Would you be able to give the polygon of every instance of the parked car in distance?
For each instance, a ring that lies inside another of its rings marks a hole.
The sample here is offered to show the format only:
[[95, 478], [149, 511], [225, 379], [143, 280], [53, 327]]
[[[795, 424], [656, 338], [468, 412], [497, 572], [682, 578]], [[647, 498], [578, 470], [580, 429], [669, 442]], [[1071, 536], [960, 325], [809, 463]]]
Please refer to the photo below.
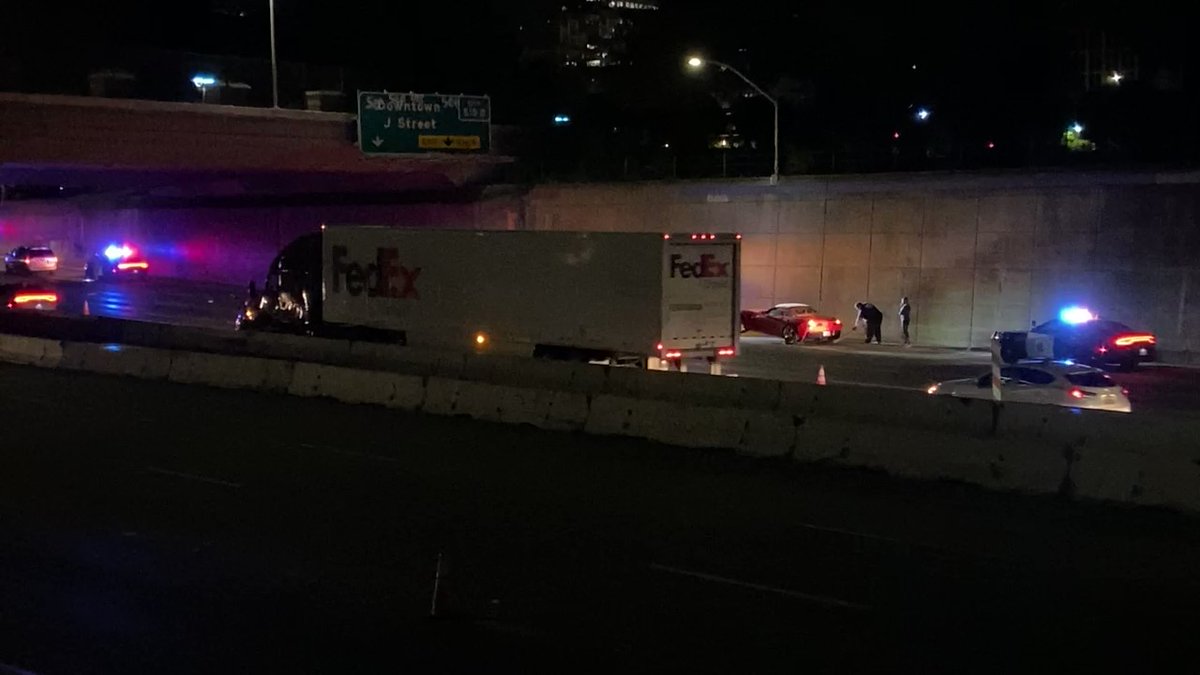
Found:
[[9, 274], [26, 274], [41, 273], [52, 274], [58, 270], [58, 258], [50, 248], [45, 246], [20, 246], [13, 249], [5, 255], [5, 271]]
[[841, 320], [835, 317], [821, 314], [810, 305], [802, 303], [780, 303], [764, 311], [745, 310], [740, 313], [742, 332], [755, 331], [782, 338], [787, 345], [799, 342], [833, 342], [841, 337], [843, 326]]

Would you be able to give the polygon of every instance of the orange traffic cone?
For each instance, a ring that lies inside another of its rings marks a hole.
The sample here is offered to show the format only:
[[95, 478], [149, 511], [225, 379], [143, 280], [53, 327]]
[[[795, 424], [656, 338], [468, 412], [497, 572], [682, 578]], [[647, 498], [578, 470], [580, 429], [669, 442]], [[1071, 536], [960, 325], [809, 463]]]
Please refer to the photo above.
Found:
[[827, 385], [825, 369], [822, 363], [819, 369], [817, 376], [816, 384], [821, 385]]
[[90, 310], [89, 305], [87, 300], [85, 299], [83, 304], [82, 313], [83, 316], [90, 316]]

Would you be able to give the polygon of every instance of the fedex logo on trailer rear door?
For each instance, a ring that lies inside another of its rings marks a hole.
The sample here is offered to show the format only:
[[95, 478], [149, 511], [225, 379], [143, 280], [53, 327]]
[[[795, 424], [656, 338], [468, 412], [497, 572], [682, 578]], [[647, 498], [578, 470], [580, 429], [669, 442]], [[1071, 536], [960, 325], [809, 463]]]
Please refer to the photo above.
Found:
[[677, 276], [683, 278], [698, 278], [729, 277], [729, 262], [722, 262], [718, 260], [716, 255], [708, 254], [700, 254], [694, 263], [691, 259], [685, 260], [682, 254], [670, 254], [670, 275], [673, 279]]

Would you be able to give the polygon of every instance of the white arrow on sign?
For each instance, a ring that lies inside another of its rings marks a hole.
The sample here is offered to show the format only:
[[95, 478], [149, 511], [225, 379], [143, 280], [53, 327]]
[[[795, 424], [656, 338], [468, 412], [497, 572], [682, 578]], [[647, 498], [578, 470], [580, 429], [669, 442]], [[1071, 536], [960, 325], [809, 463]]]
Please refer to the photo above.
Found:
[[380, 147], [384, 142], [383, 138], [376, 136], [371, 141], [376, 148]]

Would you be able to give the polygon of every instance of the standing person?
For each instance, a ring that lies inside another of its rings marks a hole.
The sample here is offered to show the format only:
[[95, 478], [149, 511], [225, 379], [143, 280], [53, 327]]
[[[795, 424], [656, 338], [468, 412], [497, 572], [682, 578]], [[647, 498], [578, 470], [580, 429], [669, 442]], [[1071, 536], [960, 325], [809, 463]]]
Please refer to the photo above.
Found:
[[873, 338], [876, 344], [881, 344], [881, 325], [883, 318], [883, 314], [877, 307], [870, 303], [864, 302], [859, 302], [854, 304], [858, 312], [852, 330], [856, 330], [860, 322], [866, 323], [866, 338], [865, 343], [870, 343]]
[[911, 345], [909, 329], [911, 314], [911, 308], [908, 296], [902, 296], [900, 303], [900, 307], [898, 313], [902, 329], [903, 345], [907, 347]]

